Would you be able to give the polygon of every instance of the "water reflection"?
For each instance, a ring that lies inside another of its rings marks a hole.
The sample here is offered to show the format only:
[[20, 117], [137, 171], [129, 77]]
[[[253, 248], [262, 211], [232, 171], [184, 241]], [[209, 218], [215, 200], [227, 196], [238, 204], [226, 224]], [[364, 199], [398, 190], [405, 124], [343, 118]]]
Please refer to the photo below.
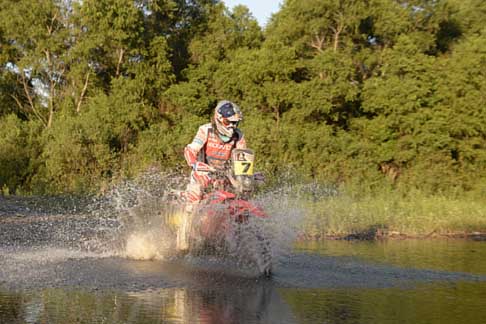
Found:
[[186, 288], [175, 288], [131, 293], [125, 292], [102, 292], [49, 289], [28, 294], [0, 293], [0, 323], [199, 323], [203, 324], [218, 323], [415, 323], [445, 324], [460, 323], [483, 323], [486, 316], [486, 283], [456, 283], [419, 285], [412, 289], [391, 288], [383, 289], [301, 289], [277, 288], [270, 284], [256, 285], [231, 289], [213, 289], [197, 290]]
[[289, 260], [276, 268], [275, 276], [269, 281], [243, 276], [233, 271], [233, 266], [203, 258], [165, 262], [128, 260], [117, 258], [97, 258], [93, 255], [78, 255], [57, 250], [0, 251], [0, 323], [270, 323], [446, 323], [483, 323], [486, 316], [486, 278], [485, 273], [486, 243], [459, 241], [392, 241], [379, 243], [361, 242], [331, 242], [301, 244]]
[[473, 273], [474, 274], [486, 274], [486, 242], [466, 240], [455, 240], [440, 239], [436, 240], [393, 240], [377, 242], [364, 241], [341, 241], [307, 242], [299, 244], [297, 250], [318, 253], [322, 255], [338, 257], [343, 256], [352, 256], [376, 263], [384, 263], [400, 267]]
[[460, 282], [451, 284], [435, 284], [419, 285], [413, 289], [390, 288], [386, 289], [350, 289], [322, 290], [318, 289], [298, 290], [282, 290], [282, 296], [290, 305], [299, 323], [399, 323], [430, 324], [483, 323], [486, 316], [486, 283], [477, 284]]
[[231, 289], [211, 289], [197, 290], [185, 288], [164, 289], [155, 291], [147, 291], [131, 293], [123, 292], [111, 292], [69, 291], [58, 289], [49, 289], [25, 295], [9, 293], [0, 293], [0, 323], [154, 323], [296, 323], [287, 303], [282, 301], [278, 292], [271, 284], [265, 284], [261, 284]]

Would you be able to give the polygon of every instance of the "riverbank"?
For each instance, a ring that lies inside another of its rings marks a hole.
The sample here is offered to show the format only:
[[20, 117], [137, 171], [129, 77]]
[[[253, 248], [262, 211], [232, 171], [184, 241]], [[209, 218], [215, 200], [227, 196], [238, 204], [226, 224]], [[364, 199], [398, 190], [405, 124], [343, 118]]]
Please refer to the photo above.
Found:
[[316, 199], [303, 198], [301, 203], [306, 213], [305, 221], [302, 227], [302, 238], [313, 240], [332, 239], [361, 239], [365, 240], [382, 239], [397, 239], [458, 238], [465, 239], [486, 240], [486, 204], [480, 199], [476, 197], [444, 195], [440, 194], [432, 195], [426, 195], [419, 192], [409, 192], [405, 193], [391, 190], [369, 194], [350, 194], [345, 192]]
[[455, 239], [479, 241], [486, 241], [486, 232], [462, 232], [440, 233], [433, 232], [425, 235], [415, 234], [410, 234], [393, 231], [389, 232], [378, 229], [370, 229], [369, 231], [336, 235], [329, 234], [312, 236], [304, 233], [298, 236], [298, 241], [321, 241], [330, 240], [334, 241], [343, 240], [356, 240], [365, 241], [388, 240], [404, 240], [408, 239], [417, 240], [442, 239]]

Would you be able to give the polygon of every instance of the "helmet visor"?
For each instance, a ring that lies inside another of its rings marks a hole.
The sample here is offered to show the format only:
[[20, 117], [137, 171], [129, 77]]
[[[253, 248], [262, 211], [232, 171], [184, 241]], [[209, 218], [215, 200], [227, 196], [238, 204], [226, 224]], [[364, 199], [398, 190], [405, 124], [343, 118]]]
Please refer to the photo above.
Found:
[[224, 126], [228, 126], [233, 125], [231, 126], [237, 127], [239, 123], [239, 121], [231, 120], [227, 118], [223, 118], [222, 121], [222, 122]]

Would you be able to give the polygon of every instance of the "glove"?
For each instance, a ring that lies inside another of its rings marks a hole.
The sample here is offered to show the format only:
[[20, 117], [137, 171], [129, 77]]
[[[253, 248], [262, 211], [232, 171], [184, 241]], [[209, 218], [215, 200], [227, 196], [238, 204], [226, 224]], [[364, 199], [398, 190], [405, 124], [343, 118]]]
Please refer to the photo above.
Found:
[[199, 172], [209, 172], [214, 171], [214, 168], [205, 163], [199, 161], [192, 164], [192, 166], [193, 170]]
[[255, 172], [253, 177], [255, 182], [262, 184], [264, 183], [266, 179], [264, 174], [260, 172]]
[[210, 185], [211, 179], [208, 173], [215, 170], [213, 168], [207, 164], [202, 162], [196, 162], [192, 165], [193, 171], [192, 173], [194, 178], [201, 186], [206, 187]]

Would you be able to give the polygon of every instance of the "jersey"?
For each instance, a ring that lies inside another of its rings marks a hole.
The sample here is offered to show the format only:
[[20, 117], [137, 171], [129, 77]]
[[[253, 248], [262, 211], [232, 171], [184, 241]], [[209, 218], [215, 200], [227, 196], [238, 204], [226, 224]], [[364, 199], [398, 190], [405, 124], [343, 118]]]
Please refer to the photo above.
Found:
[[236, 129], [232, 138], [229, 142], [223, 142], [215, 132], [211, 123], [209, 123], [199, 127], [198, 131], [192, 142], [185, 147], [184, 154], [185, 158], [188, 164], [191, 166], [198, 161], [206, 163], [217, 169], [223, 168], [225, 162], [230, 159], [232, 150], [235, 148], [242, 149], [246, 149], [246, 142], [242, 132], [238, 129]]

